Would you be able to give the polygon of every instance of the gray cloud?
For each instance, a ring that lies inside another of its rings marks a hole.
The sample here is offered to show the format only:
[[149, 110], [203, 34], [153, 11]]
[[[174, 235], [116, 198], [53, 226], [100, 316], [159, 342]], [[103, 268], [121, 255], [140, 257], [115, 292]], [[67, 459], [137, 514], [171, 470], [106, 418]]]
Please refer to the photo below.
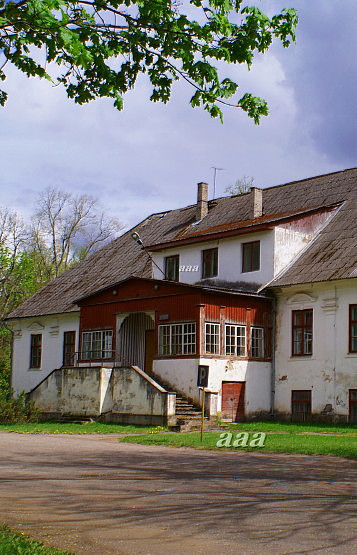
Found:
[[[148, 84], [143, 78], [134, 91], [126, 96], [124, 112], [118, 113], [109, 101], [99, 101], [83, 106], [78, 106], [67, 100], [63, 91], [44, 82], [26, 78], [11, 70], [5, 84], [11, 96], [7, 106], [0, 110], [0, 204], [7, 204], [28, 215], [38, 191], [50, 185], [80, 193], [86, 192], [100, 199], [110, 215], [116, 216], [129, 225], [153, 212], [161, 211], [195, 202], [195, 185], [200, 180], [213, 181], [212, 165], [224, 168], [217, 177], [217, 196], [223, 194], [225, 187], [244, 175], [253, 176], [257, 185], [266, 186], [337, 170], [355, 165], [356, 132], [354, 112], [356, 108], [356, 50], [354, 0], [291, 0], [299, 8], [300, 18], [297, 44], [287, 50], [275, 45], [267, 55], [258, 56], [250, 73], [243, 68], [229, 67], [229, 75], [239, 80], [242, 92], [249, 91], [267, 98], [271, 113], [258, 127], [242, 113], [234, 109], [226, 110], [224, 126], [203, 112], [188, 106], [191, 91], [185, 84], [175, 86], [171, 103], [166, 105], [149, 103]], [[272, 11], [288, 5], [286, 0], [262, 0], [261, 6]]]

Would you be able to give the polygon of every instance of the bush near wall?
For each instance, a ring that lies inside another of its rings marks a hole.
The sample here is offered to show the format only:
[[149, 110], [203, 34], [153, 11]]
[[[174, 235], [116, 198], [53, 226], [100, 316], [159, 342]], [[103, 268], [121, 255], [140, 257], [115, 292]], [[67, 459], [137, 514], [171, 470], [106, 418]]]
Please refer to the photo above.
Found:
[[25, 391], [16, 397], [15, 397], [13, 393], [5, 392], [0, 390], [0, 424], [8, 424], [30, 422], [38, 422], [40, 414], [34, 403], [27, 400]]
[[10, 370], [11, 364], [10, 360], [11, 356], [11, 334], [8, 330], [4, 328], [0, 328], [0, 396], [2, 392], [9, 395], [10, 389]]

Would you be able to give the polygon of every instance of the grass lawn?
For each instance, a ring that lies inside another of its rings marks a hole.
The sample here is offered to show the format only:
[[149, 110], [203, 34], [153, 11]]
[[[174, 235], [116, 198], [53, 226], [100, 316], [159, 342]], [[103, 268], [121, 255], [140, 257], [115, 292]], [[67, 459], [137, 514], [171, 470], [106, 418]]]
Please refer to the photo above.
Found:
[[41, 542], [39, 542], [34, 540], [20, 532], [11, 531], [7, 526], [0, 526], [0, 551], [1, 555], [39, 555], [37, 554], [46, 555], [71, 555], [67, 552], [44, 546]]
[[45, 434], [115, 434], [150, 433], [166, 429], [161, 427], [155, 427], [127, 425], [123, 425], [107, 423], [90, 422], [81, 424], [82, 423], [57, 423], [52, 421], [50, 422], [28, 423], [18, 424], [0, 424], [0, 431], [8, 431], [20, 433]]
[[[253, 439], [254, 431], [249, 432], [247, 447], [217, 447], [217, 442], [220, 438], [219, 432], [205, 432], [203, 442], [201, 442], [200, 432], [155, 434], [135, 436], [128, 436], [119, 440], [124, 442], [146, 444], [155, 444], [179, 447], [190, 447], [208, 449], [242, 450], [283, 453], [290, 453], [332, 455], [351, 458], [357, 458], [357, 437], [349, 436], [345, 434], [336, 436], [328, 435], [301, 435], [301, 429], [297, 432], [291, 432], [287, 434], [277, 433], [267, 433], [265, 440], [264, 447], [250, 447], [249, 443]], [[232, 435], [231, 446], [236, 438], [236, 434], [241, 430], [231, 430]], [[261, 429], [258, 431], [266, 431]]]
[[269, 422], [265, 422], [230, 423], [229, 426], [232, 432], [233, 431], [245, 430], [249, 432], [257, 431], [264, 432], [284, 432], [288, 433], [297, 432], [303, 433], [307, 432], [322, 433], [357, 434], [357, 426], [347, 425], [322, 424], [302, 423], [291, 423]]

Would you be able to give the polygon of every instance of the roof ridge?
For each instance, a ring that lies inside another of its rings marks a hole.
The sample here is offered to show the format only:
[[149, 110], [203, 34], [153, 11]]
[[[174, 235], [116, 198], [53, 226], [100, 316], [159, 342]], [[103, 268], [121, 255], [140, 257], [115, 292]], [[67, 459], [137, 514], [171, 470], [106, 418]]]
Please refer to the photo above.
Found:
[[295, 183], [300, 183], [324, 177], [331, 175], [340, 174], [350, 171], [355, 170], [357, 170], [357, 167], [353, 167], [351, 168], [347, 168], [343, 170], [340, 170], [323, 174], [316, 175], [314, 176], [301, 179], [299, 179], [289, 182], [283, 183], [278, 185], [274, 185], [264, 188], [264, 190], [273, 189], [274, 189], [294, 184]]
[[[352, 167], [350, 168], [346, 168], [343, 170], [337, 170], [333, 172], [328, 172], [324, 174], [320, 174], [310, 177], [295, 180], [283, 183], [277, 185], [273, 185], [266, 187], [254, 187], [256, 188], [260, 188], [264, 191], [275, 189], [298, 183], [309, 181], [323, 177], [331, 175], [340, 174], [354, 170], [357, 170], [357, 167]], [[208, 202], [218, 201], [231, 198], [242, 197], [251, 194], [252, 191], [248, 191], [248, 192], [231, 195], [222, 196], [211, 199], [210, 198]], [[153, 216], [161, 214], [170, 212], [174, 212], [178, 210], [184, 210], [195, 206], [195, 204], [192, 204], [178, 208], [151, 214], [147, 219]]]

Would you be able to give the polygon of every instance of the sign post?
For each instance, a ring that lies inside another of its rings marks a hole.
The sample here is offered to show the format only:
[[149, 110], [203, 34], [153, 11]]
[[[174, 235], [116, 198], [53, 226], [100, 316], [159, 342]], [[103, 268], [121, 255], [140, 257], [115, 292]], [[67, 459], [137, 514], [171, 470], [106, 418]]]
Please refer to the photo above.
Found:
[[205, 407], [205, 388], [202, 388], [202, 410], [201, 429], [201, 442], [203, 441], [204, 431], [204, 425]]
[[203, 441], [204, 431], [205, 404], [205, 389], [208, 385], [209, 369], [209, 365], [198, 365], [198, 372], [197, 385], [202, 391], [202, 404], [201, 427], [201, 441]]

